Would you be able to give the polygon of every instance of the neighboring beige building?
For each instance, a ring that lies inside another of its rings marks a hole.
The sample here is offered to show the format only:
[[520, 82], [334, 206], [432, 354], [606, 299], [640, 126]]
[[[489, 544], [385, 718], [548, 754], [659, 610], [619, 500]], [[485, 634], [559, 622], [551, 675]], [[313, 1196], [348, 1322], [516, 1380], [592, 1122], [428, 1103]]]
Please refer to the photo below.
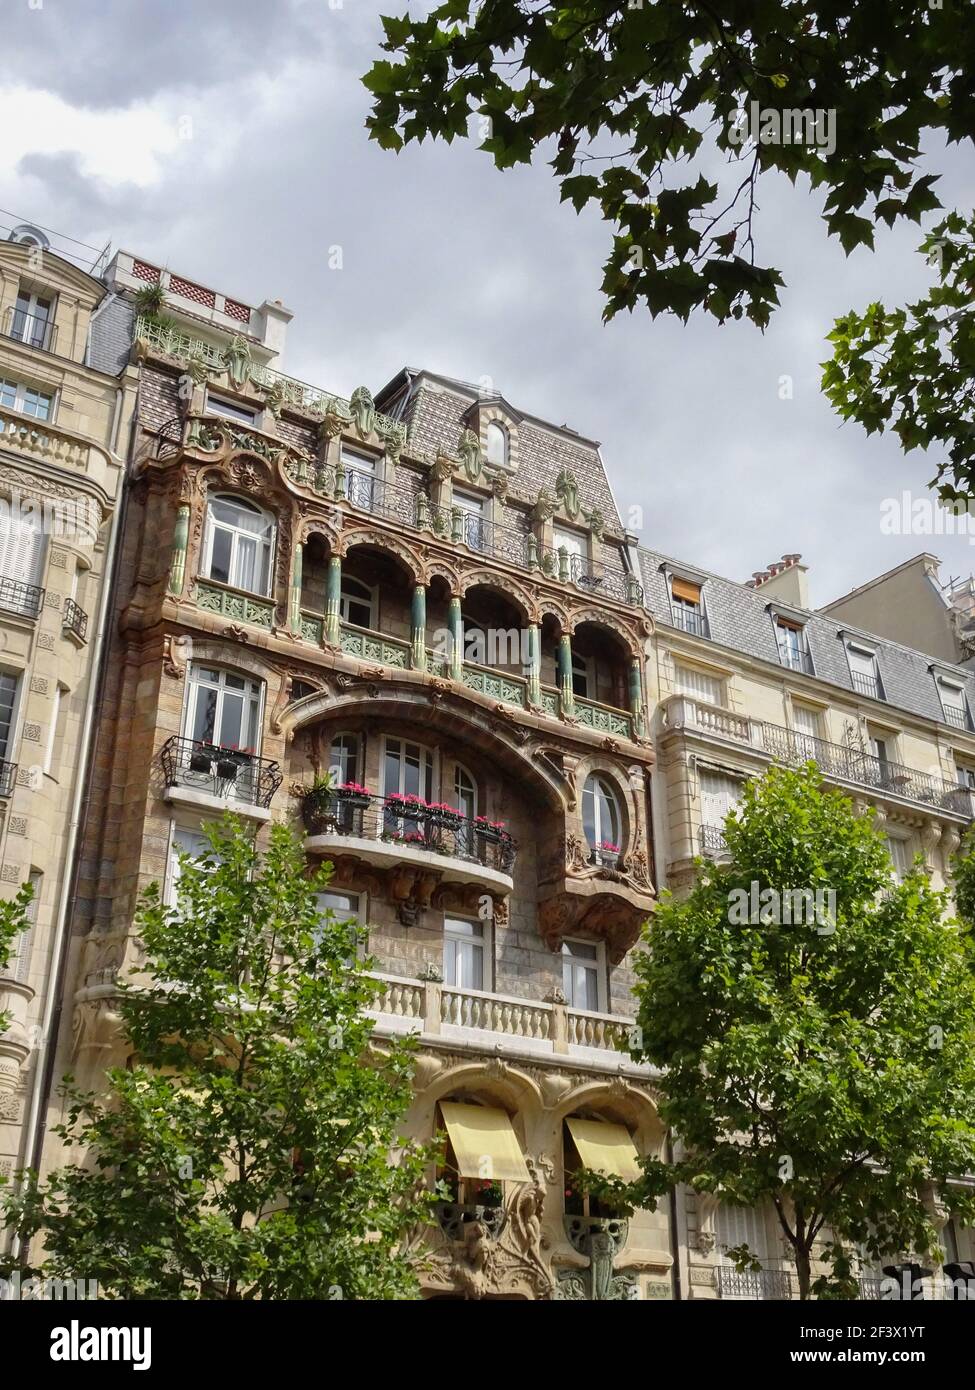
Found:
[[[743, 782], [777, 763], [796, 766], [814, 760], [827, 782], [873, 812], [888, 839], [893, 873], [900, 877], [921, 853], [936, 888], [949, 886], [949, 864], [975, 814], [975, 676], [968, 670], [852, 625], [849, 613], [809, 611], [806, 569], [793, 553], [741, 585], [651, 551], [640, 550], [642, 576], [656, 631], [646, 684], [657, 758], [653, 808], [658, 887], [679, 891], [693, 882], [696, 856], [720, 858], [725, 852], [723, 821], [739, 799]], [[773, 1213], [743, 1212], [691, 1195], [687, 1201], [686, 1253], [691, 1296], [782, 1297], [789, 1287], [790, 1256]], [[761, 1274], [739, 1275], [723, 1259], [722, 1250], [747, 1240], [765, 1266]], [[944, 1241], [948, 1259], [975, 1260], [975, 1233], [944, 1225]], [[863, 1294], [875, 1297], [879, 1270], [863, 1267]]]
[[31, 930], [15, 943], [15, 954], [0, 982], [0, 1011], [13, 1019], [0, 1041], [0, 1170], [7, 1171], [37, 1158], [30, 1141], [48, 1061], [46, 1042], [57, 1022], [60, 949], [70, 893], [73, 853], [86, 785], [86, 766], [123, 468], [129, 441], [137, 374], [128, 367], [106, 371], [91, 348], [99, 317], [111, 298], [103, 282], [59, 253], [40, 230], [22, 225], [0, 244], [0, 891], [9, 898], [28, 880], [34, 887]]
[[823, 614], [852, 624], [928, 654], [938, 660], [953, 664], [969, 662], [975, 653], [975, 582], [970, 576], [941, 584], [940, 562], [936, 556], [925, 552], [860, 586], [820, 609]]

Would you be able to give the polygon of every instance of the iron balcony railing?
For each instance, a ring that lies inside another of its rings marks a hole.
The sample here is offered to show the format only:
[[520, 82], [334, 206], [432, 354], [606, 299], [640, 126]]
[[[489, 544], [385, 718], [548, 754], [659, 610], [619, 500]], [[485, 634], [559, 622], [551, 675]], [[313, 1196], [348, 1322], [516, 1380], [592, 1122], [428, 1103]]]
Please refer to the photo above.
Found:
[[484, 555], [505, 560], [523, 568], [532, 568], [532, 546], [537, 544], [528, 529], [494, 523], [483, 517], [459, 507], [438, 506], [426, 501], [423, 518], [439, 538], [450, 538]]
[[11, 795], [14, 787], [18, 764], [4, 760], [0, 760], [0, 796], [5, 798]]
[[717, 858], [727, 854], [728, 850], [723, 828], [711, 825], [702, 825], [700, 831], [701, 853], [704, 858]]
[[716, 1270], [716, 1284], [720, 1297], [756, 1300], [787, 1300], [791, 1298], [791, 1280], [787, 1272], [767, 1269], [747, 1271], [740, 1271], [728, 1266], [718, 1266]]
[[338, 791], [309, 791], [301, 809], [308, 834], [333, 834], [377, 840], [483, 865], [510, 876], [516, 859], [517, 845], [510, 833], [483, 820], [409, 798], [365, 793], [358, 794]]
[[0, 609], [10, 613], [29, 618], [36, 618], [42, 606], [45, 592], [42, 587], [17, 580], [7, 576], [0, 576]]
[[547, 546], [535, 543], [531, 547], [537, 556], [538, 567], [545, 576], [572, 583], [598, 596], [608, 597], [620, 602], [640, 606], [644, 600], [643, 586], [631, 574], [607, 570], [603, 567], [593, 565], [586, 557], [562, 547]]
[[53, 353], [56, 349], [57, 327], [47, 315], [32, 314], [11, 305], [5, 312], [3, 322], [3, 333], [6, 337], [40, 350]]
[[943, 706], [945, 722], [954, 727], [963, 730], [970, 731], [972, 727], [971, 717], [968, 710], [950, 706]]
[[82, 643], [87, 639], [88, 614], [73, 599], [67, 598], [65, 602], [62, 620], [62, 627], [64, 631], [72, 632]]
[[237, 749], [223, 748], [201, 741], [173, 736], [164, 744], [160, 755], [167, 787], [181, 786], [218, 796], [266, 808], [283, 779], [277, 763]]
[[799, 649], [786, 647], [780, 645], [779, 650], [780, 660], [782, 665], [794, 671], [809, 675], [815, 675], [810, 652], [804, 647]]
[[857, 693], [877, 700], [885, 700], [886, 696], [879, 675], [870, 675], [860, 672], [854, 671], [851, 673], [853, 688]]
[[914, 801], [962, 814], [971, 814], [972, 798], [968, 789], [932, 774], [925, 773], [867, 752], [859, 748], [840, 745], [776, 725], [764, 723], [762, 727], [763, 745], [776, 761], [796, 766], [812, 760], [825, 775], [902, 796]]
[[342, 494], [354, 506], [388, 519], [399, 520], [412, 527], [417, 527], [417, 495], [413, 490], [376, 478], [373, 474], [353, 468], [346, 468], [337, 487], [337, 497], [341, 500]]
[[704, 637], [708, 637], [708, 626], [706, 616], [702, 609], [674, 603], [672, 607], [674, 626], [692, 635]]

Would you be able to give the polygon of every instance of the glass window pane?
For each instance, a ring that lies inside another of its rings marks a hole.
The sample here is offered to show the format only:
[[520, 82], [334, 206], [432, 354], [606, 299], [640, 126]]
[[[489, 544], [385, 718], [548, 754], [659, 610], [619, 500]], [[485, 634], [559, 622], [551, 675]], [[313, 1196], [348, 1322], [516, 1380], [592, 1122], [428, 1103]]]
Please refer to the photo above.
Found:
[[216, 526], [213, 531], [209, 577], [220, 582], [230, 583], [232, 546], [232, 533], [222, 527]]
[[195, 708], [191, 736], [195, 741], [212, 742], [214, 738], [218, 691], [205, 686], [197, 686]]
[[244, 711], [244, 701], [238, 696], [225, 691], [220, 712], [219, 725], [219, 736], [218, 740], [221, 746], [229, 748], [239, 747], [241, 743], [241, 735]]
[[239, 588], [254, 591], [257, 578], [257, 540], [249, 536], [237, 535], [236, 540], [236, 549], [233, 584]]

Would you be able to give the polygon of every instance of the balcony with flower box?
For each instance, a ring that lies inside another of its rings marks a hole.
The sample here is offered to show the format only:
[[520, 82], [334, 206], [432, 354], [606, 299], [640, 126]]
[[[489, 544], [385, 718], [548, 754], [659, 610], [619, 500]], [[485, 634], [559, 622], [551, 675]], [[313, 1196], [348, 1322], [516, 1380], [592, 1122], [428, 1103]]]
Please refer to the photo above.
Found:
[[209, 744], [201, 741], [173, 736], [161, 747], [160, 758], [165, 782], [164, 797], [168, 801], [197, 809], [223, 810], [232, 809], [253, 819], [263, 821], [270, 819], [269, 805], [283, 778], [277, 762], [256, 756], [252, 751]]
[[307, 833], [305, 845], [309, 854], [350, 857], [405, 878], [408, 868], [435, 875], [437, 884], [455, 882], [478, 886], [502, 897], [512, 891], [516, 843], [503, 824], [480, 817], [468, 817], [446, 803], [434, 803], [410, 795], [377, 795], [355, 783], [333, 788], [327, 785], [310, 788], [302, 801], [302, 815]]

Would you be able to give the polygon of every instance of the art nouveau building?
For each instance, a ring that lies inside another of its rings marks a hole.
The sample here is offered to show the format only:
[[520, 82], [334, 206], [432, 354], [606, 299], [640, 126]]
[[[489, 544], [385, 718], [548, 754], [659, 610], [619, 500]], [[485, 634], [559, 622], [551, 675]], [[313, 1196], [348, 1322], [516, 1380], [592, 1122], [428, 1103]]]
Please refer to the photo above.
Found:
[[0, 1172], [7, 1172], [36, 1158], [32, 1143], [58, 1001], [58, 965], [70, 893], [71, 868], [84, 790], [95, 681], [115, 538], [124, 456], [128, 447], [137, 373], [93, 345], [93, 335], [112, 298], [101, 280], [58, 250], [41, 230], [22, 224], [0, 241], [0, 893], [9, 898], [27, 881], [32, 885], [31, 928], [14, 942], [14, 956], [0, 978], [0, 1011], [11, 1023], [0, 1039]]
[[[810, 611], [802, 557], [787, 555], [742, 585], [647, 550], [640, 550], [641, 574], [656, 633], [646, 680], [656, 755], [654, 811], [658, 884], [678, 891], [693, 879], [696, 858], [723, 855], [725, 817], [737, 803], [743, 783], [775, 763], [797, 766], [814, 760], [827, 782], [873, 813], [888, 837], [893, 872], [900, 877], [921, 854], [936, 888], [949, 886], [949, 862], [972, 822], [975, 781], [975, 681], [970, 670], [851, 626], [831, 612]], [[680, 1238], [686, 1245], [690, 1296], [786, 1297], [793, 1286], [787, 1249], [772, 1213], [723, 1209], [692, 1195], [687, 1198], [688, 1223]], [[975, 1260], [975, 1233], [944, 1224], [946, 1260]], [[763, 1262], [763, 1273], [742, 1275], [730, 1268], [722, 1251], [746, 1241]], [[863, 1266], [863, 1294], [875, 1297], [881, 1271]]]
[[[134, 355], [141, 365], [138, 437], [116, 592], [114, 629], [77, 890], [59, 1066], [90, 1082], [123, 1054], [113, 1005], [114, 981], [130, 955], [137, 894], [154, 879], [172, 893], [177, 849], [198, 846], [202, 825], [229, 805], [260, 827], [281, 818], [303, 827], [309, 858], [336, 866], [326, 906], [361, 919], [385, 986], [377, 1021], [380, 1038], [408, 1029], [421, 1034], [412, 1132], [448, 1137], [446, 1178], [454, 1193], [422, 1240], [434, 1253], [423, 1280], [428, 1297], [671, 1298], [675, 1265], [670, 1210], [610, 1220], [570, 1188], [579, 1163], [635, 1175], [635, 1157], [665, 1144], [647, 1072], [627, 1057], [632, 975], [626, 959], [655, 900], [648, 785], [653, 762], [643, 678], [650, 629], [632, 539], [624, 535], [595, 444], [445, 377], [405, 371], [374, 398], [362, 387], [347, 402], [280, 374], [257, 336], [176, 302], [170, 290], [163, 324], [151, 315], [134, 323]], [[333, 769], [342, 790], [325, 808], [311, 791], [316, 777]]]

